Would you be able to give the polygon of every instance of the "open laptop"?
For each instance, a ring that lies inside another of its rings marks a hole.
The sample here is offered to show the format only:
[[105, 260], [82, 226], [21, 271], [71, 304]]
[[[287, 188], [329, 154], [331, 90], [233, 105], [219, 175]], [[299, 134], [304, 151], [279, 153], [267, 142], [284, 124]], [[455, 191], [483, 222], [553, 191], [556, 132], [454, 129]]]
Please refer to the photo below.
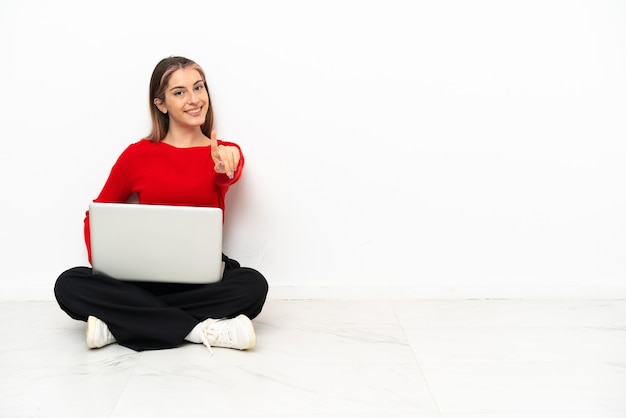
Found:
[[92, 202], [89, 207], [89, 213], [92, 267], [94, 272], [110, 276], [120, 280], [179, 283], [212, 283], [220, 280], [222, 276], [222, 210], [217, 208], [116, 203], [100, 203]]

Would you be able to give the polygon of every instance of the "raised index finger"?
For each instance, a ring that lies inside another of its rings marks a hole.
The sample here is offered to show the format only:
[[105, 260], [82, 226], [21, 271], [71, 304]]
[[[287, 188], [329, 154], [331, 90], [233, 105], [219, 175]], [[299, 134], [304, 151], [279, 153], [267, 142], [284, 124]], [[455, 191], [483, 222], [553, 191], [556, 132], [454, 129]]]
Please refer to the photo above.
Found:
[[211, 151], [211, 155], [214, 161], [216, 162], [221, 161], [220, 154], [219, 156], [218, 143], [216, 133], [216, 131], [212, 129], [211, 134], [210, 141]]

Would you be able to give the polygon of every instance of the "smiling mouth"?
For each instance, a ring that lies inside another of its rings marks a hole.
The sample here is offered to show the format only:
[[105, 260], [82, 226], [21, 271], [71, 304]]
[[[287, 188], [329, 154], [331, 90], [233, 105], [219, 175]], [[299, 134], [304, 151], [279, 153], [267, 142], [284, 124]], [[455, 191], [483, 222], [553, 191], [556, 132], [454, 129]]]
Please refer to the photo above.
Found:
[[192, 116], [200, 116], [202, 112], [202, 107], [198, 107], [200, 108], [197, 108], [186, 111], [186, 113]]

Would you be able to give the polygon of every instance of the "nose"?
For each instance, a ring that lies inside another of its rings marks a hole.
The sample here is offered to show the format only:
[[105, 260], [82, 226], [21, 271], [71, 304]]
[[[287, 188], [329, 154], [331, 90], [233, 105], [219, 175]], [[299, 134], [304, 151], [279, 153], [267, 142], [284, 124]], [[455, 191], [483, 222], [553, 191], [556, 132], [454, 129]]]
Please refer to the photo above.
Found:
[[189, 95], [188, 96], [189, 103], [194, 103], [198, 102], [198, 96], [195, 90], [192, 89]]

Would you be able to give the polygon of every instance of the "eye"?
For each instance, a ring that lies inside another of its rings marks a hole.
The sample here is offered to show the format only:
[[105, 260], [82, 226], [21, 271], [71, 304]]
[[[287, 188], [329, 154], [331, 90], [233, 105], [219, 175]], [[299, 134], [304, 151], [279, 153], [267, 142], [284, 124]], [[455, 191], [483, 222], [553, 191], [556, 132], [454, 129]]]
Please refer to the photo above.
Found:
[[204, 89], [204, 85], [202, 84], [200, 84], [196, 86], [195, 89], [197, 91], [203, 90]]
[[175, 96], [181, 96], [183, 95], [183, 91], [181, 90], [176, 90], [178, 91], [174, 91], [173, 94]]

